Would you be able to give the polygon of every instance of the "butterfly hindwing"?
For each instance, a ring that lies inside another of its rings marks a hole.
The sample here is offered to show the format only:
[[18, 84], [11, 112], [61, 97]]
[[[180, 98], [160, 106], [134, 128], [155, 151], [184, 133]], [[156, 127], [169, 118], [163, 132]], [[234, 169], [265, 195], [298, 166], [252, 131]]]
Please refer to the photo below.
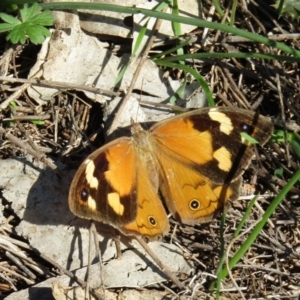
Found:
[[[130, 234], [134, 233], [149, 237], [151, 238], [157, 236], [167, 234], [169, 230], [169, 222], [164, 208], [161, 200], [158, 195], [158, 186], [154, 185], [151, 176], [154, 172], [149, 172], [149, 161], [141, 159], [141, 156], [136, 156], [136, 161], [138, 166], [137, 173], [137, 216], [135, 220], [131, 223], [127, 225], [120, 229], [124, 233]], [[148, 163], [148, 170], [147, 167], [147, 161]]]

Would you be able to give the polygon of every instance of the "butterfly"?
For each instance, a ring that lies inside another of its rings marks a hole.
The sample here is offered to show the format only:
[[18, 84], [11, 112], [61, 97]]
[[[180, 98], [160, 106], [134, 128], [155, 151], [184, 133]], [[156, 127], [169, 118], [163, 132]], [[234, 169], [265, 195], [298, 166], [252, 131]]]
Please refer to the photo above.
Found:
[[249, 164], [253, 155], [254, 146], [245, 135], [253, 138], [261, 145], [265, 144], [272, 134], [273, 128], [272, 123], [269, 118], [244, 109], [224, 107], [216, 107], [199, 109], [178, 115], [159, 122], [152, 126], [148, 131], [143, 129], [140, 124], [133, 124], [131, 128], [131, 137], [121, 137], [101, 147], [88, 156], [76, 172], [69, 190], [69, 207], [74, 214], [80, 217], [102, 222], [113, 226], [126, 235], [139, 235], [151, 238], [167, 234], [169, 230], [169, 221], [165, 207], [181, 223], [192, 225], [210, 221], [214, 216], [216, 212], [225, 207], [238, 198], [242, 175]]

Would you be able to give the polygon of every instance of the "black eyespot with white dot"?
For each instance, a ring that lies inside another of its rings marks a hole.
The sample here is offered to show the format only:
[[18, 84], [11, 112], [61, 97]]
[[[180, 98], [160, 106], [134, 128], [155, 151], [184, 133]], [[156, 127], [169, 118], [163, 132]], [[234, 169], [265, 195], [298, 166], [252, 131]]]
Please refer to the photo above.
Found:
[[148, 219], [149, 224], [153, 227], [156, 227], [157, 225], [156, 219], [152, 216], [149, 216]]
[[86, 188], [83, 188], [81, 191], [81, 192], [80, 196], [81, 194], [81, 200], [83, 201], [87, 201], [88, 199], [89, 194]]
[[196, 199], [192, 199], [189, 203], [189, 205], [190, 209], [196, 211], [194, 210], [199, 210], [200, 206], [200, 201]]
[[242, 123], [241, 128], [242, 132], [244, 132], [250, 135], [251, 134], [252, 134], [254, 129], [252, 128], [254, 127], [246, 123]]

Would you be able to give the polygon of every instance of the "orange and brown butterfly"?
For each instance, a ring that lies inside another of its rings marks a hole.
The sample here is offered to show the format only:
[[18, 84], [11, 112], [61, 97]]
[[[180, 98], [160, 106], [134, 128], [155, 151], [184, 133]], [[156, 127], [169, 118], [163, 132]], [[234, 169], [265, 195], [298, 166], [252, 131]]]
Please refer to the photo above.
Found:
[[163, 235], [169, 232], [169, 222], [162, 198], [168, 210], [176, 219], [185, 224], [196, 224], [206, 222], [212, 219], [216, 211], [238, 198], [241, 181], [241, 176], [249, 164], [253, 154], [253, 144], [246, 139], [242, 133], [246, 133], [257, 141], [261, 145], [265, 144], [272, 134], [273, 126], [269, 119], [254, 112], [242, 109], [225, 107], [194, 110], [159, 122], [152, 126], [149, 131], [143, 130], [139, 124], [133, 124], [131, 130], [133, 136], [119, 138], [98, 149], [88, 156], [78, 169], [71, 184], [69, 195], [69, 205], [72, 212], [77, 216], [110, 224], [125, 234], [134, 234], [151, 237]]

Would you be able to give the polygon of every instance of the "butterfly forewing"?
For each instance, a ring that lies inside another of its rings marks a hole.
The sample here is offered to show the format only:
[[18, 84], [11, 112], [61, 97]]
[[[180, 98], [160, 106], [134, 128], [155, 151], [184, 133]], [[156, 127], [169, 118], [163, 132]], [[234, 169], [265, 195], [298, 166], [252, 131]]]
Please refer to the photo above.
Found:
[[130, 138], [120, 138], [95, 151], [85, 160], [76, 173], [70, 188], [69, 199], [69, 205], [72, 212], [79, 217], [100, 221], [119, 227], [129, 223], [136, 219], [137, 212], [136, 185], [136, 168], [133, 148]]

